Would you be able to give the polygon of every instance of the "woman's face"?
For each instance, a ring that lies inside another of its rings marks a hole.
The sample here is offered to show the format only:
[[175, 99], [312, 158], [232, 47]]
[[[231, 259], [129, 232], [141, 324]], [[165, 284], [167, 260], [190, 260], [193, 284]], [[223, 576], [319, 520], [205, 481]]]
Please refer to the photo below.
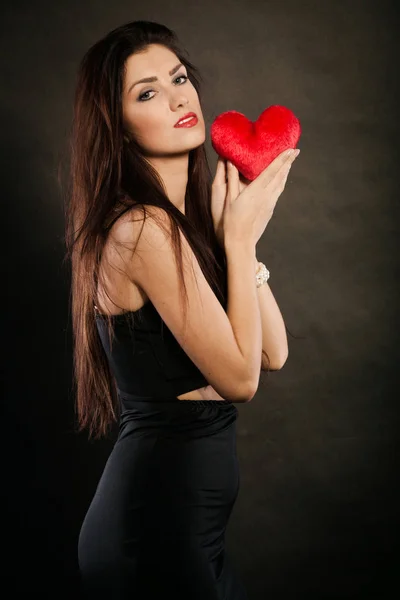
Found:
[[[157, 44], [151, 44], [144, 52], [131, 55], [127, 60], [122, 102], [124, 124], [125, 128], [137, 141], [145, 155], [160, 157], [185, 154], [204, 143], [205, 139], [205, 126], [201, 108], [196, 90], [188, 78], [186, 67], [182, 66], [175, 70], [179, 62], [175, 54], [165, 47]], [[176, 122], [189, 112], [194, 112], [198, 119], [197, 124], [189, 128], [175, 128]], [[156, 77], [158, 81], [137, 83], [139, 79]], [[173, 75], [168, 74], [174, 69]]]

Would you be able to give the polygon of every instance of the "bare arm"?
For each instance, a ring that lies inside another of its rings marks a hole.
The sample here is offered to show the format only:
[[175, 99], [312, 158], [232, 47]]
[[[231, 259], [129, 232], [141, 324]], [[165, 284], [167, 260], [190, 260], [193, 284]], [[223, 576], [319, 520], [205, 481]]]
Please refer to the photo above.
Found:
[[[256, 290], [254, 271], [255, 247], [245, 247], [232, 244], [228, 251], [228, 311], [224, 309], [209, 285], [185, 236], [180, 231], [184, 277], [188, 298], [187, 320], [183, 319], [178, 270], [171, 242], [170, 223], [164, 210], [157, 207], [146, 207], [149, 216], [145, 222], [139, 218], [118, 227], [118, 239], [136, 250], [129, 253], [128, 268], [130, 279], [145, 292], [167, 326], [185, 352], [221, 398], [235, 402], [246, 402], [252, 399], [259, 381], [261, 345], [261, 329]], [[157, 216], [163, 221], [166, 231], [150, 215]]]
[[[262, 349], [268, 354], [270, 361], [269, 369], [276, 370], [281, 368], [287, 359], [288, 353], [288, 346], [285, 325], [280, 309], [267, 282], [257, 288], [257, 293], [261, 317], [262, 333]], [[263, 354], [261, 370], [266, 370], [267, 364]], [[258, 261], [256, 257], [255, 262], [255, 272], [258, 267]]]
[[227, 279], [228, 291], [227, 314], [238, 345], [246, 365], [246, 377], [251, 399], [255, 394], [258, 386], [260, 374], [260, 358], [262, 347], [262, 340], [261, 317], [254, 271], [255, 251], [255, 246], [251, 244], [247, 246], [225, 238], [225, 249], [227, 260]]

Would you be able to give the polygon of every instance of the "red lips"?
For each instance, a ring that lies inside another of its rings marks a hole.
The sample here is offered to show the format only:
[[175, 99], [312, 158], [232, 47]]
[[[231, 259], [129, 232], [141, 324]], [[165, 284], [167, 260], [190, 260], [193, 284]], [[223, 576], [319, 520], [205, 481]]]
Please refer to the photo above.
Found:
[[273, 105], [264, 110], [255, 122], [250, 121], [246, 116], [236, 111], [228, 111], [217, 116], [211, 126], [211, 142], [214, 149], [222, 158], [230, 160], [244, 177], [252, 181], [282, 152], [287, 149], [296, 147], [301, 134], [300, 122], [291, 110], [283, 106]]
[[181, 121], [190, 117], [196, 117], [197, 119], [197, 115], [193, 112], [189, 112], [178, 120], [176, 124], [173, 126], [177, 126]]

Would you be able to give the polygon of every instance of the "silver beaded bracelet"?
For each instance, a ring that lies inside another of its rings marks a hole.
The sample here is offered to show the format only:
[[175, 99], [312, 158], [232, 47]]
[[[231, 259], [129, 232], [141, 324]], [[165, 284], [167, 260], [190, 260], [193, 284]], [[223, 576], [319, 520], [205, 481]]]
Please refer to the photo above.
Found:
[[258, 268], [256, 272], [256, 287], [258, 288], [262, 285], [267, 282], [270, 276], [270, 272], [262, 262], [258, 262]]

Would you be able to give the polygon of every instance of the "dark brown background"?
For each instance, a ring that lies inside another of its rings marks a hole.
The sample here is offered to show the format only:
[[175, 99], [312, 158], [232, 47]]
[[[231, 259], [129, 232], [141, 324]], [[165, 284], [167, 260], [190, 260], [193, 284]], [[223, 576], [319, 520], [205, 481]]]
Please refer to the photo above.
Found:
[[[204, 76], [204, 113], [208, 131], [214, 117], [227, 109], [241, 111], [254, 121], [269, 104], [283, 104], [295, 112], [302, 124], [301, 153], [257, 251], [271, 272], [270, 284], [290, 331], [288, 361], [282, 370], [271, 375], [249, 405], [239, 406], [238, 441], [242, 485], [227, 535], [227, 545], [245, 581], [250, 600], [269, 598], [302, 599], [392, 598], [397, 589], [399, 516], [398, 456], [399, 407], [399, 306], [398, 61], [396, 2], [310, 0], [167, 2], [53, 2], [8, 2], [1, 17], [1, 129], [2, 133], [1, 174], [4, 222], [3, 272], [6, 277], [2, 343], [5, 380], [2, 427], [2, 489], [6, 504], [2, 537], [3, 555], [1, 581], [12, 584], [7, 597], [17, 597], [23, 590], [54, 598], [78, 596], [76, 545], [79, 528], [114, 440], [91, 443], [73, 432], [73, 401], [71, 397], [71, 331], [68, 308], [69, 272], [64, 265], [62, 197], [57, 182], [58, 163], [66, 157], [76, 68], [86, 49], [113, 27], [141, 18], [161, 22], [175, 30]], [[207, 147], [213, 172], [217, 161], [208, 136]]]

